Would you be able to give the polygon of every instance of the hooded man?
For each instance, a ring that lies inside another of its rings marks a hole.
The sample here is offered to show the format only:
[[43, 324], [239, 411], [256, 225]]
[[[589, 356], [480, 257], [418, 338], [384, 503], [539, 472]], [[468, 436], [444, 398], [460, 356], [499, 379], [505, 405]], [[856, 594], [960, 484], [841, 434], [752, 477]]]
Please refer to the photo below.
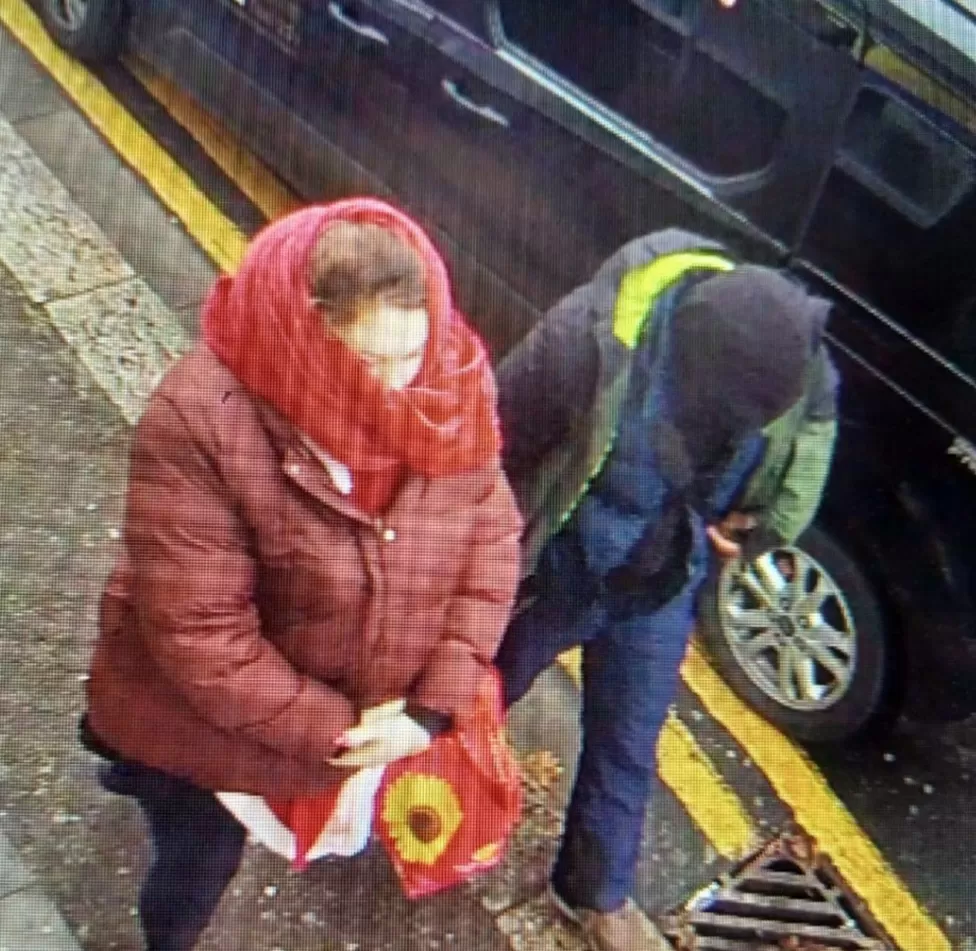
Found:
[[562, 912], [582, 926], [594, 951], [666, 951], [670, 945], [630, 898], [653, 775], [657, 738], [671, 703], [694, 618], [696, 594], [707, 573], [711, 546], [721, 558], [749, 558], [796, 539], [814, 516], [826, 480], [836, 431], [836, 374], [821, 340], [830, 305], [773, 269], [735, 263], [721, 245], [684, 231], [668, 230], [637, 238], [606, 260], [592, 280], [560, 301], [504, 360], [498, 371], [505, 468], [525, 519], [523, 606], [510, 624], [496, 661], [503, 676], [507, 704], [515, 703], [560, 653], [577, 644], [583, 647], [582, 745], [577, 775], [553, 878], [553, 898]]

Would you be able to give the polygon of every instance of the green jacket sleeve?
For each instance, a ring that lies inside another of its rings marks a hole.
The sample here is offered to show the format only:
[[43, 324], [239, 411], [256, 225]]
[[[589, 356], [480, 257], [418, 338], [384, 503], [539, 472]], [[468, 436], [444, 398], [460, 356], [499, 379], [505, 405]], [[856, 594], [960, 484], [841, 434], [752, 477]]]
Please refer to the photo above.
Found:
[[793, 543], [813, 520], [820, 503], [829, 473], [837, 430], [837, 420], [814, 420], [806, 419], [800, 426], [794, 440], [792, 457], [780, 483], [778, 491], [761, 518], [762, 526], [771, 530], [784, 542]]
[[811, 365], [804, 397], [789, 412], [766, 428], [767, 447], [761, 465], [748, 484], [740, 507], [758, 512], [761, 521], [745, 546], [749, 558], [777, 545], [793, 543], [811, 523], [820, 504], [829, 474], [837, 432], [837, 396], [839, 377], [826, 350], [822, 347], [819, 357]]

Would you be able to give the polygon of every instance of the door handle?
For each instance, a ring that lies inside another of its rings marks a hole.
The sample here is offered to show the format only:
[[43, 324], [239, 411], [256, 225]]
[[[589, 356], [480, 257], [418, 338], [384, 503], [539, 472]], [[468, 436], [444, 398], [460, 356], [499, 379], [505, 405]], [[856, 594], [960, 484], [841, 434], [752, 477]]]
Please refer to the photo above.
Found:
[[390, 42], [389, 38], [378, 29], [369, 25], [360, 23], [346, 14], [340, 3], [332, 0], [328, 4], [327, 9], [329, 16], [342, 27], [351, 31], [362, 38], [381, 45], [388, 46]]
[[488, 105], [476, 103], [463, 94], [454, 81], [445, 77], [441, 82], [441, 86], [446, 95], [461, 108], [474, 114], [485, 120], [506, 128], [510, 125], [509, 119], [504, 115]]

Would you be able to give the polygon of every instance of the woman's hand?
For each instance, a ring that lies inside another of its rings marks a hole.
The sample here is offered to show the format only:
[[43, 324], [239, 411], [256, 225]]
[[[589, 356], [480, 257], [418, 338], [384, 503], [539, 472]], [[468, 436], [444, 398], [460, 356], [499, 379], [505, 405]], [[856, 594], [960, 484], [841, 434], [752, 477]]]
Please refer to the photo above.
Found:
[[347, 749], [329, 760], [330, 765], [347, 768], [362, 768], [382, 766], [406, 756], [414, 755], [426, 749], [431, 741], [430, 734], [411, 717], [403, 712], [404, 701], [398, 699], [364, 711], [358, 725], [347, 730], [337, 739], [337, 745]]

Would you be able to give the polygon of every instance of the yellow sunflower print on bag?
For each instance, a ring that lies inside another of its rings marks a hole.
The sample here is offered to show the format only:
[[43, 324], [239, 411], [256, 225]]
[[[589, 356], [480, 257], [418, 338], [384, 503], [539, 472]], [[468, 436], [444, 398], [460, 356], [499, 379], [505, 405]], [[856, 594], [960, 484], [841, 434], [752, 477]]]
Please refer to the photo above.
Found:
[[398, 854], [404, 862], [433, 865], [447, 848], [462, 822], [461, 805], [450, 783], [438, 776], [416, 772], [407, 772], [397, 778], [387, 791], [383, 801], [382, 819], [386, 823]]

